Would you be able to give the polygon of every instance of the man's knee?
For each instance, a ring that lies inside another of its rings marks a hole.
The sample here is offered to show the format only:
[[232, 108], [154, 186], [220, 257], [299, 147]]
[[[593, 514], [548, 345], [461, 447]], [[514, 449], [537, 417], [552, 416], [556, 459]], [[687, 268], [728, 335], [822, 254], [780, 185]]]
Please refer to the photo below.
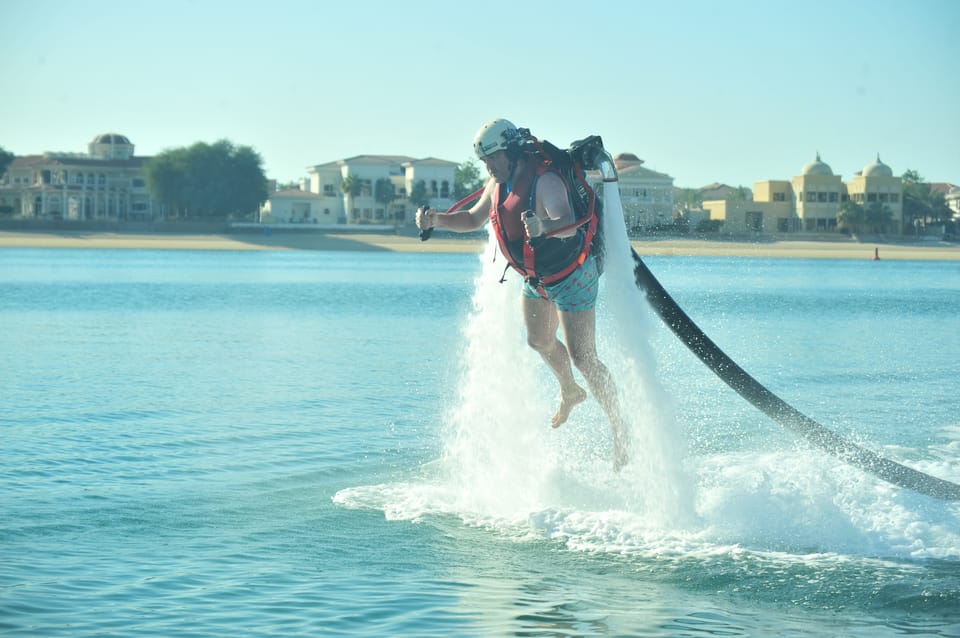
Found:
[[550, 351], [556, 344], [556, 337], [542, 337], [535, 335], [528, 335], [527, 342], [529, 347], [539, 353], [545, 353]]
[[572, 364], [579, 370], [585, 374], [591, 373], [597, 366], [599, 362], [595, 349], [578, 347], [572, 347], [568, 345], [568, 351]]

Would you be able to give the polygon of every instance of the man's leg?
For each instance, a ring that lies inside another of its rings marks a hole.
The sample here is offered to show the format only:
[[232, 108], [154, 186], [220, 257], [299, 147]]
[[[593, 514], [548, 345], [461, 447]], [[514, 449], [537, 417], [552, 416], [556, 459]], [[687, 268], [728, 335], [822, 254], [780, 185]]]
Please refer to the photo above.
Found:
[[561, 392], [561, 404], [551, 423], [552, 427], [557, 427], [566, 421], [573, 407], [587, 398], [586, 391], [577, 384], [572, 372], [571, 361], [565, 346], [557, 337], [557, 330], [559, 323], [556, 309], [553, 303], [541, 298], [522, 297], [522, 305], [527, 332], [528, 344], [541, 355], [559, 381]]
[[626, 433], [618, 398], [616, 384], [610, 371], [599, 358], [596, 350], [595, 329], [595, 311], [591, 309], [586, 311], [566, 312], [559, 312], [559, 321], [562, 328], [570, 360], [584, 376], [591, 391], [597, 399], [608, 418], [612, 429], [615, 450], [614, 467], [618, 470], [629, 461], [626, 446]]

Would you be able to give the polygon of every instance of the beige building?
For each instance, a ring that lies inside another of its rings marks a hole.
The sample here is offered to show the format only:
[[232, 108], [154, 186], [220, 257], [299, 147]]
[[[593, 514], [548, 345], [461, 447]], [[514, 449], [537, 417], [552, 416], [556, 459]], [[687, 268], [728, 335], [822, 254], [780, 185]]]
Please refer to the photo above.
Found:
[[722, 232], [731, 234], [754, 233], [822, 233], [837, 231], [837, 215], [843, 202], [849, 199], [865, 207], [879, 204], [891, 213], [891, 221], [887, 233], [902, 234], [902, 180], [879, 158], [855, 174], [851, 181], [846, 183], [817, 155], [816, 159], [805, 166], [801, 173], [790, 180], [771, 180], [755, 182], [753, 201], [713, 200], [703, 202], [703, 208], [709, 211], [710, 220], [723, 220]]
[[146, 188], [143, 167], [149, 157], [135, 157], [133, 143], [123, 135], [112, 133], [97, 135], [89, 144], [87, 153], [48, 152], [43, 154], [17, 157], [13, 160], [0, 180], [0, 215], [30, 218], [82, 220], [129, 220], [152, 219], [158, 211]]

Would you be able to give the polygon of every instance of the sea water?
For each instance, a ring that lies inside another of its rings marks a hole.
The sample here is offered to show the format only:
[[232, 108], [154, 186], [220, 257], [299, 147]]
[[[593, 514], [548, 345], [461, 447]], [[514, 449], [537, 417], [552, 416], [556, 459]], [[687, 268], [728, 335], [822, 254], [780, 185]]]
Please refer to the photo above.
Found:
[[[364, 253], [0, 249], [0, 633], [13, 636], [158, 636], [273, 635], [960, 636], [960, 503], [945, 503], [892, 486], [804, 444], [743, 401], [691, 355], [651, 313], [613, 258], [604, 277], [597, 322], [599, 354], [613, 371], [630, 424], [631, 464], [614, 473], [609, 424], [591, 398], [559, 430], [548, 427], [559, 397], [555, 380], [525, 344], [515, 276], [497, 284], [505, 265], [490, 245], [481, 255]], [[960, 350], [954, 332], [960, 309], [960, 263], [657, 257], [645, 261], [682, 307], [735, 361], [796, 408], [871, 450], [945, 480], [960, 481], [960, 420], [957, 409]]]

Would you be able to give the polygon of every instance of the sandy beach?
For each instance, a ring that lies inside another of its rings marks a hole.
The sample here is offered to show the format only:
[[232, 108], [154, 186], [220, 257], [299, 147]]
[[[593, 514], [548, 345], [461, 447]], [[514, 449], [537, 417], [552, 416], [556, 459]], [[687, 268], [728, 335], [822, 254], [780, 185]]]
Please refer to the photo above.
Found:
[[[0, 247], [153, 249], [222, 250], [343, 250], [448, 253], [480, 252], [485, 240], [475, 237], [461, 237], [450, 234], [438, 234], [425, 243], [413, 236], [384, 233], [298, 233], [292, 232], [224, 234], [220, 235], [150, 234], [68, 231], [57, 232], [3, 231], [0, 235]], [[745, 241], [667, 238], [638, 240], [631, 243], [640, 255], [774, 257], [797, 258], [873, 259], [875, 254], [881, 259], [898, 260], [943, 260], [960, 261], [960, 245], [938, 241], [910, 242], [861, 242], [850, 239], [838, 239], [834, 241], [773, 240]]]

